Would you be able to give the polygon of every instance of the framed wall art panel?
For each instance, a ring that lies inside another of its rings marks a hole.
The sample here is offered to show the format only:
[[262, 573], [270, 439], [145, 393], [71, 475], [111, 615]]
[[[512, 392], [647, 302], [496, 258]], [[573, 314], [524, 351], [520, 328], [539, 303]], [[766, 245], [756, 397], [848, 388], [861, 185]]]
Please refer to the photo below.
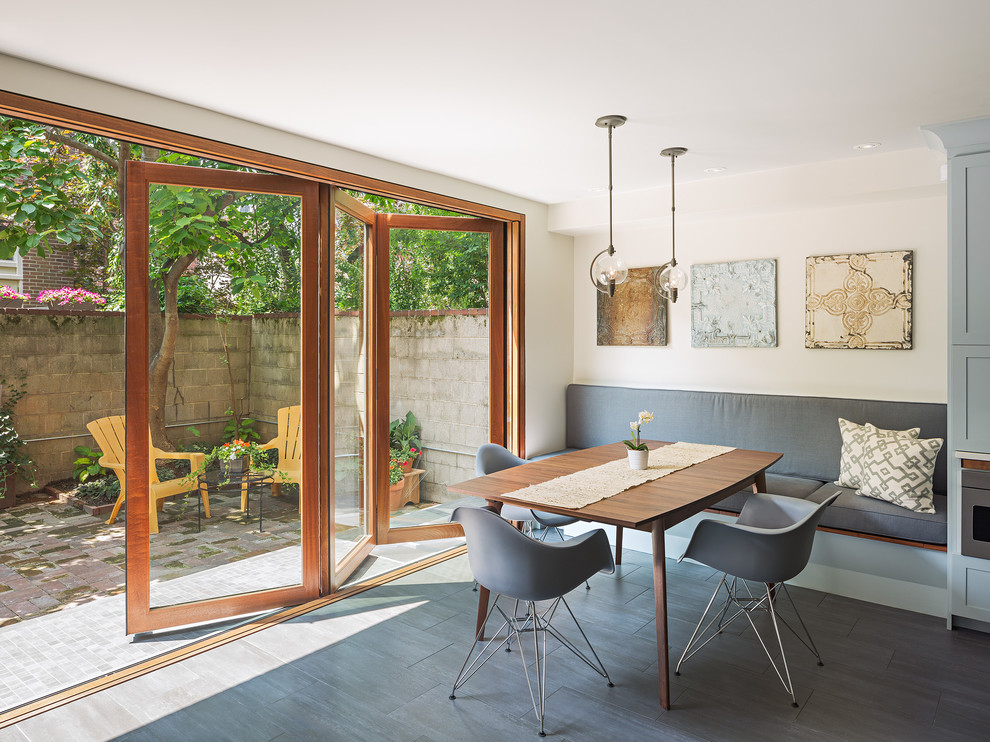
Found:
[[912, 294], [913, 250], [807, 257], [806, 262], [806, 348], [879, 349], [910, 349], [912, 345]]
[[691, 265], [691, 295], [692, 347], [775, 347], [777, 343], [776, 308], [776, 262], [773, 258], [697, 265]]
[[667, 302], [656, 289], [655, 280], [658, 267], [630, 268], [627, 280], [615, 287], [615, 294], [612, 298], [603, 293], [598, 293], [597, 306], [597, 345], [602, 346], [665, 346], [667, 342]]

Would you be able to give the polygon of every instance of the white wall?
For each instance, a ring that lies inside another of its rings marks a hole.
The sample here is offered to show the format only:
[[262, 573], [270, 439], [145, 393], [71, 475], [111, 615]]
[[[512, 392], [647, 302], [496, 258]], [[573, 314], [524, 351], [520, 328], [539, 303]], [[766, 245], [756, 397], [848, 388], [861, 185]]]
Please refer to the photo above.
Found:
[[572, 272], [572, 238], [547, 232], [547, 206], [494, 190], [309, 139], [198, 108], [6, 56], [0, 54], [0, 87], [8, 91], [141, 122], [301, 160], [526, 214], [526, 271], [527, 441], [529, 452], [545, 452], [563, 447], [564, 388], [572, 376], [573, 288], [569, 280], [560, 280]]
[[[771, 258], [777, 259], [778, 305], [778, 347], [770, 349], [707, 349], [690, 347], [690, 290], [670, 307], [668, 346], [663, 348], [597, 347], [596, 342], [596, 295], [587, 273], [592, 256], [607, 245], [607, 205], [601, 200], [551, 206], [551, 227], [575, 235], [574, 286], [574, 381], [665, 388], [944, 402], [946, 398], [947, 249], [945, 184], [940, 181], [941, 155], [918, 149], [756, 174], [679, 184], [677, 188], [677, 254], [682, 267], [698, 263]], [[806, 256], [889, 250], [914, 250], [913, 348], [909, 350], [840, 350], [804, 348]], [[614, 195], [617, 226], [614, 243], [631, 267], [656, 266], [667, 260], [670, 253], [669, 186], [651, 191]]]

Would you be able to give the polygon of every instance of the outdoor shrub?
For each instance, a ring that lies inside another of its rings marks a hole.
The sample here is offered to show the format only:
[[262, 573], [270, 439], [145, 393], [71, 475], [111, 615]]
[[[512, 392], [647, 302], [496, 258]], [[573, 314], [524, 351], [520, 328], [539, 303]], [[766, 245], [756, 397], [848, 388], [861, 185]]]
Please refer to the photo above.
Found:
[[86, 446], [77, 446], [74, 450], [78, 457], [74, 462], [73, 477], [83, 484], [92, 477], [105, 477], [109, 471], [98, 463], [98, 459], [102, 456], [102, 452], [90, 448]]
[[92, 478], [78, 486], [75, 491], [75, 496], [91, 504], [97, 504], [114, 503], [120, 495], [120, 485], [116, 476], [108, 476], [106, 477]]
[[[26, 444], [20, 437], [13, 425], [13, 412], [16, 405], [25, 394], [24, 389], [25, 384], [23, 380], [25, 375], [22, 370], [18, 376], [19, 384], [9, 384], [5, 378], [0, 378], [0, 387], [3, 391], [0, 401], [0, 473], [5, 473], [11, 466], [17, 475], [33, 486], [35, 483], [34, 478], [35, 462], [25, 451]], [[4, 486], [4, 479], [0, 476], [0, 487]]]

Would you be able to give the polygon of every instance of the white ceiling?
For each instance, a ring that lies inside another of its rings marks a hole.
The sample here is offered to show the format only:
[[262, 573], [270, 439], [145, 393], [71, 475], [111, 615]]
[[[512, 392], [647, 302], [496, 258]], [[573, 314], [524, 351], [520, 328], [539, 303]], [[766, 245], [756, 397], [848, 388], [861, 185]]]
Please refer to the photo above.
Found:
[[[664, 146], [686, 146], [690, 153], [677, 161], [678, 181], [731, 175], [871, 154], [852, 149], [859, 142], [882, 141], [880, 152], [924, 146], [921, 125], [990, 115], [990, 3], [985, 0], [659, 0], [503, 0], [483, 3], [476, 0], [172, 0], [166, 4], [121, 0], [50, 1], [42, 11], [2, 13], [0, 51], [548, 203], [588, 199], [607, 182], [606, 133], [593, 124], [603, 114], [625, 114], [630, 121], [614, 133], [615, 191], [649, 188], [669, 182], [669, 161], [657, 155]], [[726, 167], [720, 176], [702, 173], [709, 167]]]

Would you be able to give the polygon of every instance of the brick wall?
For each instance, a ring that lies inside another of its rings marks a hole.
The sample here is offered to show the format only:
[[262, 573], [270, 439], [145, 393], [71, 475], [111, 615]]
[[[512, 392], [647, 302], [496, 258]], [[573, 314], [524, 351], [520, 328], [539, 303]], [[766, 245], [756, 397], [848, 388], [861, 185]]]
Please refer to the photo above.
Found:
[[74, 260], [71, 250], [50, 249], [44, 258], [39, 257], [36, 253], [32, 252], [23, 258], [22, 267], [23, 267], [22, 292], [27, 293], [33, 298], [40, 292], [49, 289], [56, 289], [65, 286], [74, 286], [74, 279], [71, 274], [75, 266]]

